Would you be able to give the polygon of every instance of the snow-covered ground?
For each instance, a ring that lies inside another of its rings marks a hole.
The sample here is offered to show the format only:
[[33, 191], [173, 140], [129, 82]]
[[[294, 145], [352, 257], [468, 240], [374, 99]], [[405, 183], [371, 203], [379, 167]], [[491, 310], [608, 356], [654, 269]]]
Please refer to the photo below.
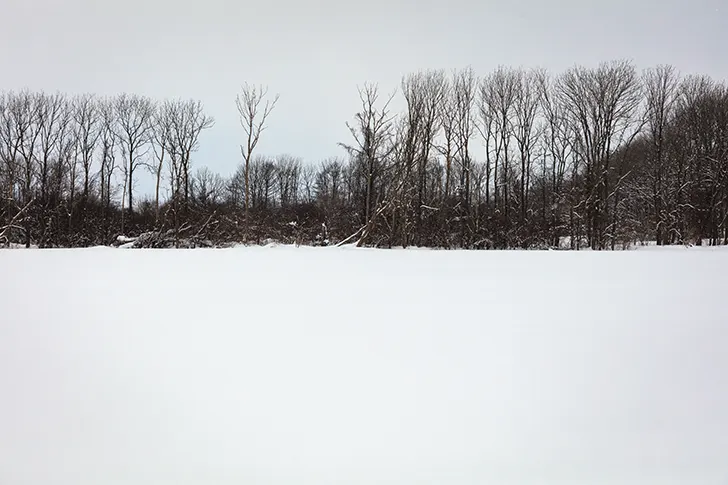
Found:
[[728, 474], [728, 249], [652, 249], [624, 252], [539, 252], [391, 251], [276, 247], [189, 251], [96, 249], [0, 252], [0, 485], [184, 485], [503, 484], [726, 485]]

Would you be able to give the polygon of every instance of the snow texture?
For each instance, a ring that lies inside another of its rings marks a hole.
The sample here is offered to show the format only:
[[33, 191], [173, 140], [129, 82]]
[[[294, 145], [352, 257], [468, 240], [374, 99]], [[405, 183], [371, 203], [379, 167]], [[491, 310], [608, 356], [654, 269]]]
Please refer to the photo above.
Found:
[[539, 252], [395, 251], [282, 247], [215, 250], [116, 250], [0, 251], [0, 485], [153, 485], [503, 484], [726, 485], [728, 478], [728, 250], [707, 248], [655, 248], [626, 252]]

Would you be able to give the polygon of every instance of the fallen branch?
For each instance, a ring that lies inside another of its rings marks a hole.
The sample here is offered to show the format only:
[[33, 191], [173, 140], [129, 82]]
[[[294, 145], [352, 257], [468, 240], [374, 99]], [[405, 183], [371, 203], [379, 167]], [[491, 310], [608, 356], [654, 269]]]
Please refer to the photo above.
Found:
[[206, 228], [212, 219], [215, 215], [216, 215], [217, 211], [216, 209], [208, 218], [206, 221], [200, 228], [195, 235], [194, 238], [198, 238], [200, 235]]
[[23, 214], [32, 204], [36, 200], [33, 198], [22, 208], [16, 214], [10, 221], [7, 225], [0, 229], [0, 239], [2, 239], [9, 242], [9, 239], [6, 234], [11, 230], [9, 229], [17, 228], [21, 228], [16, 223]]
[[368, 226], [364, 225], [354, 233], [345, 239], [340, 242], [335, 246], [339, 247], [342, 246], [346, 244], [350, 241], [357, 237], [357, 236]]

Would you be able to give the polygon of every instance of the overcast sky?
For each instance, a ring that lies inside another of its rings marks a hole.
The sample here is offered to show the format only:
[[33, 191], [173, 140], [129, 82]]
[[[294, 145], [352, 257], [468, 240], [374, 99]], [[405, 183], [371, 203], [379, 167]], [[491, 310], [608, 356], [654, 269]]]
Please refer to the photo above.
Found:
[[292, 153], [312, 162], [343, 154], [336, 142], [348, 140], [346, 125], [357, 109], [356, 85], [375, 80], [386, 90], [396, 89], [402, 74], [425, 68], [453, 68], [471, 65], [481, 75], [501, 64], [561, 70], [577, 63], [590, 65], [617, 58], [630, 58], [641, 68], [670, 62], [684, 73], [702, 73], [723, 79], [728, 77], [725, 48], [728, 44], [728, 7], [720, 0], [603, 1], [563, 0], [559, 1], [375, 0], [351, 2], [339, 0], [200, 1], [146, 0], [103, 1], [97, 0], [3, 0], [0, 36], [0, 89], [35, 89], [114, 94], [124, 91], [160, 97], [200, 98], [217, 123], [205, 136], [195, 162], [228, 175], [239, 162], [240, 131], [234, 100], [242, 82], [267, 85], [282, 96], [259, 147], [262, 154]]

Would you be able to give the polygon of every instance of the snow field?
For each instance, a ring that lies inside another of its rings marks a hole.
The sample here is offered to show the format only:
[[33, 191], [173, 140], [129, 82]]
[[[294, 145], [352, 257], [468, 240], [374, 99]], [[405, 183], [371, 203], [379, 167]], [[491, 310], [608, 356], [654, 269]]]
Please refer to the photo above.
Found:
[[728, 249], [655, 248], [628, 252], [488, 252], [274, 247], [219, 250], [120, 250], [116, 249], [0, 251], [0, 485], [335, 484], [726, 484], [728, 473]]

